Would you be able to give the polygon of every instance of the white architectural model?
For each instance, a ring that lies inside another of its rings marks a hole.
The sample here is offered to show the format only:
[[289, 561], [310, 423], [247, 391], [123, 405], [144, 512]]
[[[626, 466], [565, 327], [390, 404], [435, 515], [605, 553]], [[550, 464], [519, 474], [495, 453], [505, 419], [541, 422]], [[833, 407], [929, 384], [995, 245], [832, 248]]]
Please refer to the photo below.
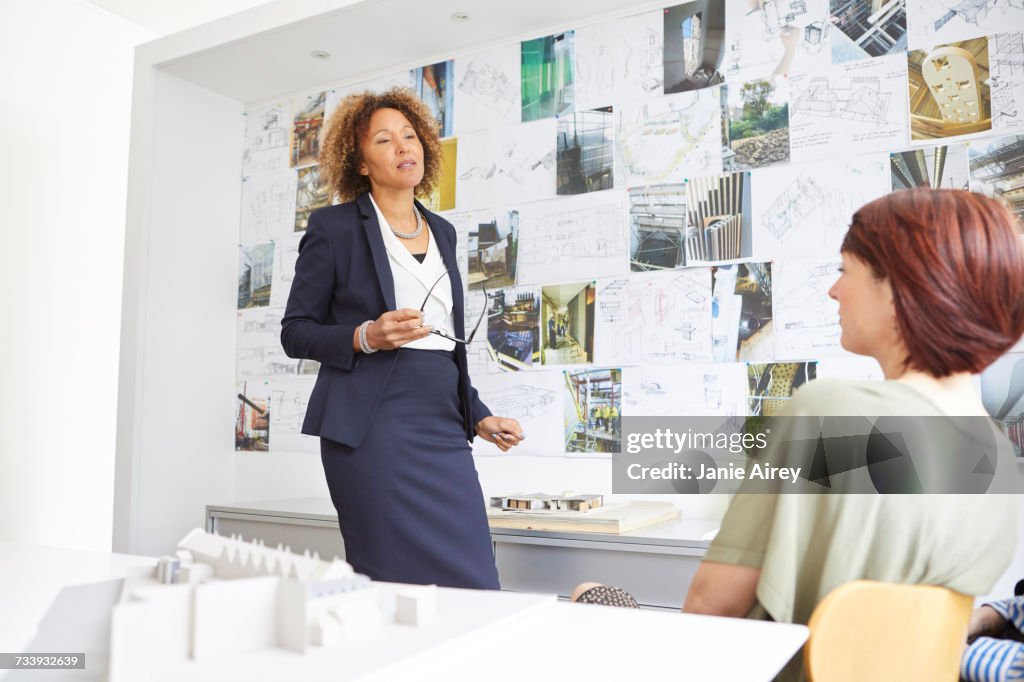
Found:
[[[176, 555], [161, 558], [157, 567], [125, 579], [119, 603], [112, 610], [109, 682], [147, 680], [158, 662], [173, 663], [279, 648], [302, 654], [311, 646], [329, 647], [373, 634], [383, 622], [376, 586], [342, 560], [323, 561], [315, 554], [296, 555], [287, 548], [268, 549], [260, 542], [251, 543], [194, 529], [180, 543]], [[409, 594], [409, 604], [399, 611], [400, 622], [420, 626], [435, 612], [433, 593], [423, 588]]]

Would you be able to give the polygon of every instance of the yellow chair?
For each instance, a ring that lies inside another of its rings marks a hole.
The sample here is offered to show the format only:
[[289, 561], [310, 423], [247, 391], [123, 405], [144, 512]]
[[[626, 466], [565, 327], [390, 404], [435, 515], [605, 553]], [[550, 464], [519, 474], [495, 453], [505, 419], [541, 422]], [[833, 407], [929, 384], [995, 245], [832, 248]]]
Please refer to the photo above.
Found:
[[841, 585], [828, 594], [815, 609], [808, 624], [810, 635], [804, 650], [805, 671], [809, 682], [873, 682], [900, 681], [957, 682], [974, 598], [938, 586], [906, 585], [859, 580]]

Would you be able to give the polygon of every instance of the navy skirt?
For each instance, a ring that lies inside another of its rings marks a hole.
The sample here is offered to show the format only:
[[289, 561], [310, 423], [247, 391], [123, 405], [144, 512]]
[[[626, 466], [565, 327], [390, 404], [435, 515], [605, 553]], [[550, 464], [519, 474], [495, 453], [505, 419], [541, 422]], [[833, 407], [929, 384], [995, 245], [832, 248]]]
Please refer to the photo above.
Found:
[[356, 449], [321, 437], [322, 460], [330, 493], [339, 518], [347, 561], [359, 572], [381, 581], [480, 589], [500, 589], [482, 493], [469, 444], [466, 439], [458, 392], [459, 374], [452, 352], [399, 348], [394, 368], [363, 443]]

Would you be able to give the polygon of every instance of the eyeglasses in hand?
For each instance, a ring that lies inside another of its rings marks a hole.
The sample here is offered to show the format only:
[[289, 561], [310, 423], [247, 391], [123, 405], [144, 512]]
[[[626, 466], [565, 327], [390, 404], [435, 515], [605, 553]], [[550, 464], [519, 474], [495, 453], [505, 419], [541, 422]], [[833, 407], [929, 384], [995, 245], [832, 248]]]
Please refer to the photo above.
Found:
[[[486, 287], [482, 285], [484, 296], [484, 304], [482, 308], [480, 316], [467, 339], [462, 339], [452, 336], [441, 330], [431, 329], [431, 333], [461, 344], [470, 344], [474, 338], [487, 312], [487, 296]], [[446, 269], [445, 271], [435, 282], [428, 291], [420, 308], [420, 312], [423, 313], [426, 305], [434, 289], [449, 273]]]

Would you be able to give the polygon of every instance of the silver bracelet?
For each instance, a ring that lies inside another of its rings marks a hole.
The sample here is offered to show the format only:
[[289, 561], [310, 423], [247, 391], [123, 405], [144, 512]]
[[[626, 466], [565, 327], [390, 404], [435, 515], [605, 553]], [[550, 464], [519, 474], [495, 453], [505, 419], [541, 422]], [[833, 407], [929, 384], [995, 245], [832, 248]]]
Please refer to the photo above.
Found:
[[367, 332], [369, 325], [373, 323], [373, 320], [368, 320], [361, 324], [359, 328], [359, 343], [361, 351], [365, 354], [369, 354], [377, 352], [380, 349], [375, 349], [369, 346], [367, 338]]

